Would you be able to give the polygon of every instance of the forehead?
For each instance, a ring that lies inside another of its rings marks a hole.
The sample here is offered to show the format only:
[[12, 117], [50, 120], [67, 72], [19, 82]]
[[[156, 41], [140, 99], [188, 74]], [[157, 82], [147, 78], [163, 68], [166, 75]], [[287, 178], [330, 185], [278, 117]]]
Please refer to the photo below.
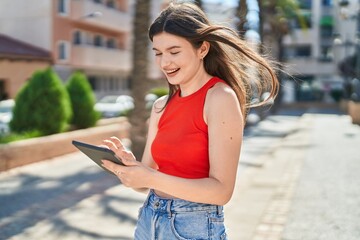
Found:
[[163, 32], [158, 34], [153, 37], [153, 48], [158, 50], [162, 50], [170, 48], [175, 46], [183, 48], [188, 47], [192, 47], [192, 46], [189, 41], [188, 41], [184, 38], [173, 34], [165, 33], [167, 32]]

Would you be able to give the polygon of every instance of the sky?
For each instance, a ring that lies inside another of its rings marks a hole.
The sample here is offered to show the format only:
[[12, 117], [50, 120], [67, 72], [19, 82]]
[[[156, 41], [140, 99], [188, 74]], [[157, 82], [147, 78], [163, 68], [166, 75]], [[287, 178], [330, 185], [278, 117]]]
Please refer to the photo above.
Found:
[[238, 4], [238, 0], [202, 0], [205, 2], [217, 3], [221, 3], [221, 2], [230, 6], [237, 6]]

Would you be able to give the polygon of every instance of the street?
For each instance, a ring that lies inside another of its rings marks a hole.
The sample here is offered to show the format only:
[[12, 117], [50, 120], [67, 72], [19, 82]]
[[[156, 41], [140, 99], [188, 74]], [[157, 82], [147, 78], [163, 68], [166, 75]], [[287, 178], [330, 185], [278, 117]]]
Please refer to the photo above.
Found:
[[[360, 127], [352, 124], [349, 117], [335, 112], [320, 113], [316, 111], [308, 111], [305, 115], [290, 113], [270, 116], [258, 124], [246, 129], [244, 139], [238, 172], [238, 176], [233, 198], [225, 208], [229, 239], [244, 240], [263, 240], [270, 239], [297, 240], [304, 239], [345, 240], [360, 239], [359, 211], [360, 193], [358, 189], [360, 181], [360, 160], [358, 146], [360, 146]], [[138, 210], [146, 196], [121, 186], [116, 178], [102, 170], [80, 152], [70, 154], [0, 173], [0, 239], [63, 239], [132, 239]]]

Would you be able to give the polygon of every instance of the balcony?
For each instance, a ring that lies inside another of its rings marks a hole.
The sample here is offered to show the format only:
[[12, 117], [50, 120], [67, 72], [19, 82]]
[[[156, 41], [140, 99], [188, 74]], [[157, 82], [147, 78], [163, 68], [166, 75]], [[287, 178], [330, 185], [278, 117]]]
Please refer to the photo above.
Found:
[[[102, 4], [97, 4], [92, 1], [84, 0], [77, 0], [75, 1], [71, 1], [71, 13], [70, 18], [75, 21], [80, 22], [102, 28], [110, 29], [111, 30], [121, 32], [130, 32], [132, 28], [131, 15], [130, 11], [125, 12], [112, 8], [110, 8]], [[101, 12], [103, 16], [95, 17], [84, 17], [95, 12]]]
[[289, 59], [286, 63], [286, 67], [285, 71], [291, 73], [289, 74], [295, 75], [299, 73], [306, 75], [325, 75], [333, 73], [335, 70], [334, 64], [333, 62], [323, 61], [319, 61], [319, 59], [315, 58], [302, 58], [298, 57], [298, 58]]
[[79, 46], [73, 46], [71, 56], [71, 64], [77, 67], [89, 68], [109, 70], [118, 71], [130, 71], [132, 62], [131, 57], [131, 51], [129, 50], [110, 49], [98, 47], [96, 47], [89, 45], [81, 45]]

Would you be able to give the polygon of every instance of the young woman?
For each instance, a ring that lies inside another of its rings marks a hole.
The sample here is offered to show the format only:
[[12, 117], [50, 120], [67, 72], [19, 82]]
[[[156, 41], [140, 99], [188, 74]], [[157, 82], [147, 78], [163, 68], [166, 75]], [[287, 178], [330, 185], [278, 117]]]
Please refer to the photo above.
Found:
[[[120, 140], [114, 137], [104, 140], [104, 144], [115, 152], [124, 162], [126, 166], [120, 166], [104, 160], [104, 166], [115, 173], [124, 185], [140, 191], [150, 190], [146, 201], [140, 211], [134, 238], [139, 240], [156, 239], [227, 239], [224, 224], [223, 206], [229, 201], [233, 193], [241, 146], [246, 112], [256, 84], [258, 95], [263, 91], [271, 92], [268, 99], [273, 99], [277, 92], [278, 83], [275, 75], [267, 61], [255, 52], [230, 29], [223, 26], [211, 25], [203, 12], [193, 4], [185, 3], [178, 4], [172, 3], [158, 17], [152, 24], [149, 30], [149, 37], [152, 42], [157, 64], [166, 76], [170, 88], [169, 95], [156, 101], [151, 112], [147, 142], [141, 162], [136, 160], [130, 151], [126, 151]], [[248, 69], [256, 67], [257, 75], [250, 75]]]

